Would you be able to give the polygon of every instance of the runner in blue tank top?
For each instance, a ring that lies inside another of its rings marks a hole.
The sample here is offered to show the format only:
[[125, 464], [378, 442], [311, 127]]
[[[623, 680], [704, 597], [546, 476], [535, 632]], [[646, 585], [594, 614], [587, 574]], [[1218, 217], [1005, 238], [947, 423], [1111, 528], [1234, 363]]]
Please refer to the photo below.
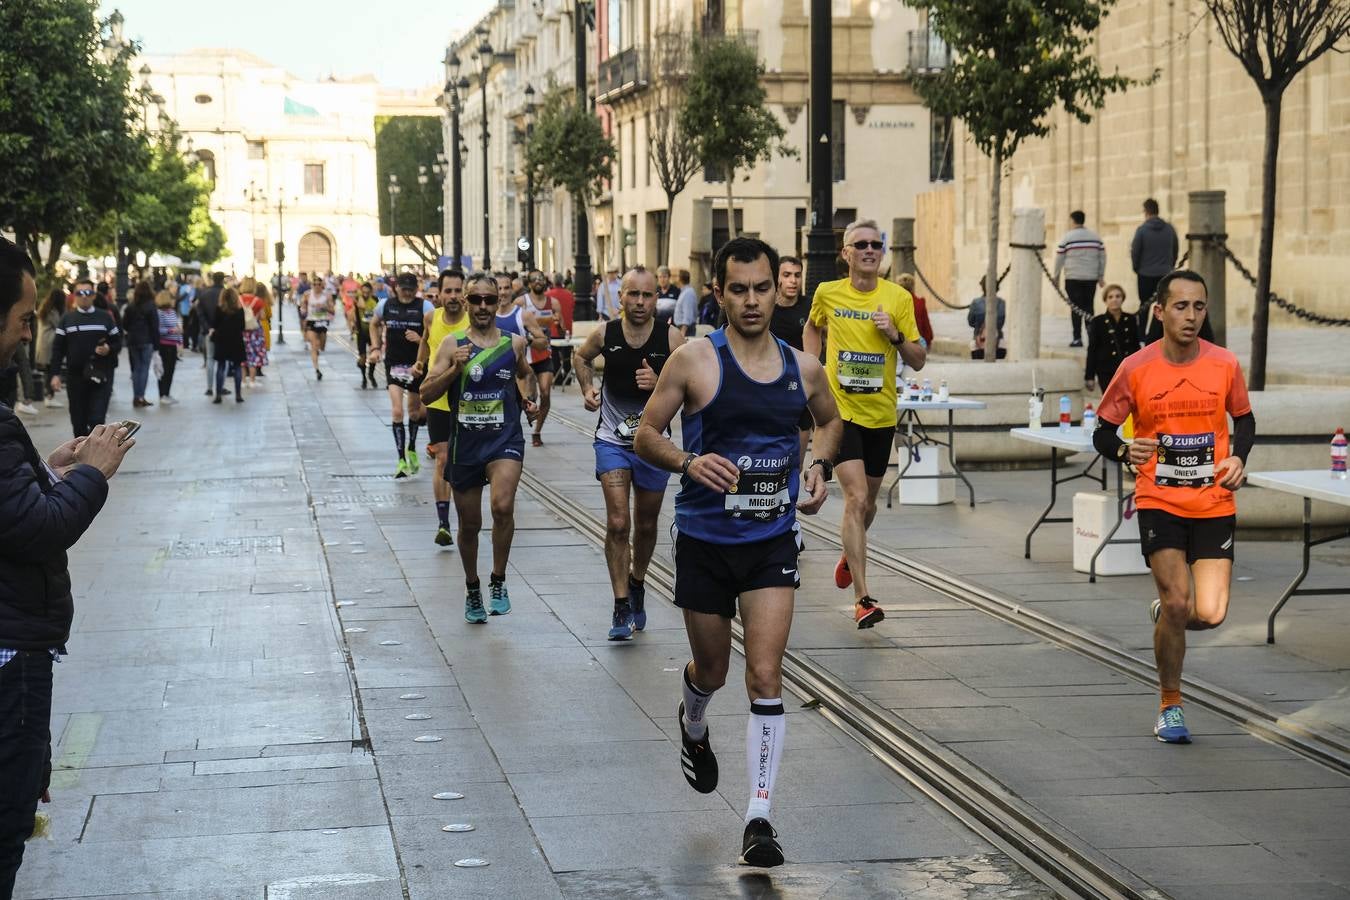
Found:
[[[731, 621], [739, 607], [745, 634], [747, 689], [751, 706], [745, 745], [750, 789], [740, 863], [776, 867], [784, 858], [768, 817], [786, 729], [781, 696], [781, 664], [792, 620], [798, 553], [792, 529], [796, 513], [814, 514], [825, 500], [843, 426], [820, 362], [775, 338], [768, 330], [774, 304], [778, 253], [759, 239], [740, 238], [723, 245], [716, 258], [714, 292], [727, 317], [727, 327], [677, 349], [665, 364], [638, 427], [634, 449], [642, 460], [684, 476], [675, 504], [677, 521], [675, 603], [682, 608], [693, 657], [685, 668], [678, 716], [682, 737], [681, 765], [687, 781], [700, 793], [715, 790], [719, 776], [704, 717], [712, 695], [726, 680], [731, 644]], [[814, 420], [814, 461], [801, 472], [797, 424], [808, 408]], [[665, 435], [676, 412], [682, 412], [683, 450]]]
[[[488, 615], [508, 614], [511, 605], [504, 579], [514, 533], [514, 501], [522, 469], [524, 444], [519, 414], [535, 415], [538, 384], [529, 365], [526, 340], [522, 336], [501, 332], [495, 321], [497, 294], [490, 276], [480, 273], [468, 277], [464, 298], [471, 322], [465, 336], [451, 335], [442, 340], [421, 388], [422, 399], [428, 403], [449, 392], [453, 419], [444, 477], [451, 484], [459, 525], [459, 542], [466, 579], [465, 619], [472, 624], [486, 623]], [[481, 497], [483, 485], [491, 485], [493, 559], [488, 610], [484, 610], [477, 567], [478, 537], [482, 524]]]

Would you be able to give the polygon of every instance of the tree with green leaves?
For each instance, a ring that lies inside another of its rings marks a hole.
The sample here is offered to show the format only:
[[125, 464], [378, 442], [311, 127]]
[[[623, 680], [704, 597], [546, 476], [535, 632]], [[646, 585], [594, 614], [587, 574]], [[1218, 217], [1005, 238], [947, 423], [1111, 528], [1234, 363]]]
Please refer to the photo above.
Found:
[[[427, 264], [435, 266], [442, 252], [443, 219], [439, 209], [443, 198], [442, 177], [433, 170], [443, 149], [441, 119], [429, 116], [376, 117], [376, 160], [380, 231], [381, 235], [393, 235], [396, 227], [405, 244]], [[395, 218], [388, 189], [390, 174], [395, 176], [400, 189]], [[427, 185], [419, 184], [418, 175], [426, 175]]]
[[1344, 50], [1350, 31], [1350, 3], [1345, 0], [1204, 0], [1225, 45], [1257, 86], [1264, 107], [1265, 123], [1262, 175], [1262, 205], [1250, 364], [1247, 381], [1251, 390], [1265, 390], [1268, 330], [1277, 189], [1278, 163], [1283, 94], [1296, 77], [1310, 64], [1331, 50]]
[[132, 252], [159, 253], [210, 264], [225, 254], [226, 242], [224, 231], [211, 219], [209, 211], [211, 187], [195, 161], [185, 158], [181, 149], [179, 131], [171, 125], [149, 137], [150, 155], [146, 166], [135, 173], [130, 195], [125, 204], [73, 235], [69, 241], [75, 250], [86, 255], [112, 255], [115, 251], [116, 234], [120, 227], [124, 245]]
[[[0, 3], [0, 173], [0, 224], [14, 229], [19, 245], [38, 263], [44, 284], [52, 279], [63, 246], [75, 233], [125, 204], [131, 195], [138, 171], [145, 167], [149, 151], [140, 133], [140, 108], [131, 102], [129, 61], [137, 51], [135, 44], [114, 45], [107, 20], [97, 18], [97, 0], [25, 0]], [[44, 237], [48, 241], [45, 255], [40, 252]]]
[[765, 71], [752, 47], [731, 36], [696, 37], [692, 46], [692, 63], [679, 120], [680, 130], [695, 142], [699, 160], [705, 166], [720, 173], [725, 180], [728, 208], [728, 225], [731, 238], [737, 237], [734, 202], [734, 184], [737, 171], [752, 168], [760, 161], [769, 161], [776, 155], [795, 158], [798, 152], [785, 141], [786, 130], [766, 105], [767, 94], [761, 82]]
[[684, 105], [686, 71], [687, 43], [680, 33], [657, 34], [656, 51], [653, 61], [652, 86], [655, 96], [654, 108], [647, 137], [649, 157], [667, 201], [663, 244], [659, 251], [659, 262], [669, 264], [672, 216], [675, 199], [688, 185], [699, 171], [700, 161], [694, 137], [684, 130], [680, 111]]
[[1047, 116], [1058, 107], [1085, 124], [1104, 105], [1107, 94], [1122, 91], [1138, 82], [1119, 73], [1103, 74], [1092, 49], [1093, 35], [1115, 0], [931, 0], [910, 0], [910, 5], [928, 13], [929, 29], [942, 38], [952, 50], [952, 63], [940, 72], [915, 78], [916, 89], [934, 115], [960, 118], [977, 147], [992, 159], [986, 280], [988, 298], [986, 322], [987, 361], [994, 362], [998, 338], [996, 307], [1001, 186], [1004, 167], [1025, 139], [1045, 136], [1052, 130]]
[[[562, 189], [567, 191], [579, 208], [584, 209], [603, 191], [605, 181], [611, 176], [616, 149], [597, 118], [578, 104], [571, 89], [552, 89], [544, 97], [525, 145], [525, 164], [532, 172], [536, 191]], [[579, 240], [588, 240], [588, 235], [578, 235]]]

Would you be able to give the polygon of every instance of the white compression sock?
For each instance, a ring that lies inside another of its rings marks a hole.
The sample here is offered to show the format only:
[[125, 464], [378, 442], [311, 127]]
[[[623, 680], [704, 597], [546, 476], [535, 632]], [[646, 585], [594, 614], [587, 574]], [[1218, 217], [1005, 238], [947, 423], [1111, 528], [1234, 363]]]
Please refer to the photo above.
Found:
[[768, 818], [773, 790], [781, 758], [786, 722], [781, 698], [753, 700], [747, 727], [746, 747], [750, 797], [745, 818], [746, 823], [755, 818]]
[[684, 727], [690, 738], [696, 741], [701, 739], [706, 735], [707, 727], [704, 721], [705, 713], [714, 692], [704, 692], [692, 683], [688, 674], [688, 665], [683, 669], [682, 684], [684, 711]]

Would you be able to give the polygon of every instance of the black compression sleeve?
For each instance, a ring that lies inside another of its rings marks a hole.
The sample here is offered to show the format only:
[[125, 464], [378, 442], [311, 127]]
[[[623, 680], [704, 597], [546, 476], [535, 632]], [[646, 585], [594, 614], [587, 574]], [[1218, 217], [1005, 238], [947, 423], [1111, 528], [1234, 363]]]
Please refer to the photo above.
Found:
[[1121, 423], [1113, 423], [1099, 417], [1096, 429], [1093, 434], [1093, 443], [1096, 450], [1106, 459], [1114, 461], [1118, 460], [1118, 449], [1126, 444], [1117, 433]]
[[1249, 412], [1247, 414], [1234, 418], [1233, 423], [1232, 451], [1242, 462], [1245, 469], [1248, 456], [1253, 446], [1256, 433], [1255, 419], [1253, 413]]

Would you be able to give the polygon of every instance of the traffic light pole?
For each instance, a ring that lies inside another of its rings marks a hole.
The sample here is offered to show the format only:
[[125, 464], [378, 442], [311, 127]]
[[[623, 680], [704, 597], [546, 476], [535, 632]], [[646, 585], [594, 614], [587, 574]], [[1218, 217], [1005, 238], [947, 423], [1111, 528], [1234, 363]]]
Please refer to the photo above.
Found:
[[805, 296], [810, 299], [819, 283], [834, 279], [836, 253], [833, 224], [832, 149], [830, 133], [832, 90], [831, 0], [810, 0], [810, 226], [807, 236]]

